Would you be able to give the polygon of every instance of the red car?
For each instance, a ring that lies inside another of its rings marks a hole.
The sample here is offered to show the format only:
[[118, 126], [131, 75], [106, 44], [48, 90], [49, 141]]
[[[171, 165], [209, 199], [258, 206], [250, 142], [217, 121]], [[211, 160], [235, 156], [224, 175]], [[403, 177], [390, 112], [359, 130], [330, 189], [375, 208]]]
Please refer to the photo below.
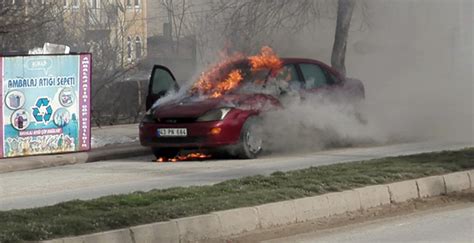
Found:
[[[158, 65], [154, 67], [150, 80], [147, 101], [147, 113], [140, 124], [139, 129], [139, 134], [141, 145], [150, 147], [157, 158], [172, 158], [184, 149], [195, 149], [208, 151], [223, 150], [235, 156], [245, 159], [255, 158], [263, 149], [264, 142], [256, 131], [258, 125], [260, 113], [268, 110], [282, 107], [280, 97], [285, 95], [285, 90], [277, 87], [273, 93], [264, 92], [254, 85], [268, 88], [270, 79], [288, 81], [286, 87], [299, 90], [302, 94], [322, 91], [335, 92], [359, 101], [364, 98], [364, 87], [360, 81], [346, 78], [327, 65], [319, 61], [309, 59], [293, 58], [281, 58], [281, 64], [276, 70], [268, 69], [254, 70], [248, 59], [243, 58], [213, 68], [214, 78], [228, 81], [233, 74], [240, 75], [238, 84], [231, 89], [222, 83], [219, 87], [223, 89], [229, 88], [227, 92], [217, 93], [210, 92], [207, 96], [200, 95], [196, 92], [192, 92], [195, 86], [183, 95], [168, 101], [154, 103], [171, 90], [177, 90], [178, 86], [172, 73], [168, 68]], [[200, 85], [204, 86], [208, 83], [199, 81]]]

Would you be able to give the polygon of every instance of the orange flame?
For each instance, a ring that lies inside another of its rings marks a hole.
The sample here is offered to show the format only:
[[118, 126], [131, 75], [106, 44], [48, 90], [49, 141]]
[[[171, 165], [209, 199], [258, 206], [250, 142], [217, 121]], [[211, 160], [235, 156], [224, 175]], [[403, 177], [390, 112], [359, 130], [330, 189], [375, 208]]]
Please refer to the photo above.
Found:
[[[237, 88], [238, 86], [244, 78], [240, 69], [234, 69], [230, 71], [224, 79], [223, 75], [227, 67], [239, 60], [243, 60], [245, 56], [239, 53], [236, 53], [231, 56], [226, 58], [212, 67], [209, 71], [202, 73], [197, 82], [192, 86], [191, 91], [193, 93], [197, 93], [210, 96], [212, 98], [216, 98]], [[247, 57], [251, 67], [251, 72], [257, 72], [266, 69], [271, 70], [271, 75], [274, 76], [282, 67], [282, 61], [269, 46], [263, 46], [259, 54], [257, 55]]]
[[161, 157], [157, 159], [157, 162], [171, 162], [186, 161], [199, 160], [211, 158], [213, 156], [201, 153], [190, 153], [185, 155], [180, 155], [176, 156], [173, 158], [169, 158]]
[[266, 69], [272, 70], [272, 73], [277, 71], [281, 69], [283, 64], [281, 60], [274, 52], [270, 47], [266, 46], [265, 46], [261, 48], [261, 51], [259, 55], [251, 56], [248, 58], [252, 67], [252, 71], [254, 72]]
[[222, 77], [222, 73], [225, 68], [235, 62], [244, 58], [244, 54], [236, 53], [231, 56], [225, 57], [225, 59], [212, 67], [206, 72], [202, 73], [200, 77], [196, 83], [191, 87], [191, 92], [195, 93], [206, 94], [213, 94], [217, 91], [214, 90], [219, 83], [220, 83], [218, 79]]
[[243, 77], [240, 70], [234, 70], [229, 73], [229, 74], [227, 79], [217, 85], [211, 97], [214, 98], [220, 97], [222, 94], [234, 89], [243, 79]]

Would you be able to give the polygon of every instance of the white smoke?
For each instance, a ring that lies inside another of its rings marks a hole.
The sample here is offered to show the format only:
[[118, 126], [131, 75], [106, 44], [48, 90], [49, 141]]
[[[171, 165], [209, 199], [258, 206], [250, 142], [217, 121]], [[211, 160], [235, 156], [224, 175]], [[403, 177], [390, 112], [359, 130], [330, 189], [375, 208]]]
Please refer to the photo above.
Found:
[[368, 120], [361, 104], [356, 104], [345, 102], [334, 102], [330, 94], [320, 94], [306, 95], [303, 100], [297, 92], [282, 99], [284, 108], [263, 114], [262, 119], [263, 133], [266, 149], [275, 152], [290, 152], [311, 151], [338, 146], [352, 146], [366, 144], [383, 143], [387, 141], [387, 137], [381, 129], [377, 126], [375, 122]]

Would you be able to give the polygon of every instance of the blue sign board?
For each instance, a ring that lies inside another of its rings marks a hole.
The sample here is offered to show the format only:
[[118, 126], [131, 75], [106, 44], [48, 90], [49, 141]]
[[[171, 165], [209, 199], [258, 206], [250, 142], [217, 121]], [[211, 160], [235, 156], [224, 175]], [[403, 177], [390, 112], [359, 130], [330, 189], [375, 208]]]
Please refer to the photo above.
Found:
[[90, 149], [90, 100], [91, 54], [75, 54], [73, 55], [41, 55], [0, 57], [0, 92], [2, 96], [2, 102], [0, 114], [0, 120], [3, 124], [0, 128], [0, 157], [10, 157], [41, 154], [49, 154], [65, 152], [85, 151]]

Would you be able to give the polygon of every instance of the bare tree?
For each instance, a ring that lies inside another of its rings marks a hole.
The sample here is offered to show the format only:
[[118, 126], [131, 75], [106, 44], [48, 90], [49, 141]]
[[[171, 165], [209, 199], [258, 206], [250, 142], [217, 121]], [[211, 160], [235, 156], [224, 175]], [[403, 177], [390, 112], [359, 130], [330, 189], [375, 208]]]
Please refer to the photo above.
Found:
[[179, 55], [180, 43], [181, 38], [183, 35], [183, 28], [185, 23], [185, 19], [188, 12], [192, 7], [193, 5], [188, 2], [189, 1], [183, 0], [174, 1], [172, 0], [161, 0], [160, 5], [166, 9], [168, 17], [168, 23], [170, 26], [170, 34], [172, 39], [176, 44], [174, 47], [174, 52]]
[[304, 0], [294, 1], [274, 0], [276, 1], [250, 0], [221, 0], [208, 3], [210, 7], [208, 13], [204, 18], [208, 27], [207, 33], [213, 29], [220, 33], [218, 34], [230, 43], [228, 48], [244, 52], [252, 52], [258, 50], [261, 44], [268, 44], [271, 40], [270, 36], [276, 32], [284, 30], [293, 33], [300, 31], [302, 27], [320, 17], [320, 6], [326, 2], [324, 1]]
[[35, 47], [41, 46], [45, 42], [56, 42], [60, 39], [62, 35], [56, 34], [64, 31], [64, 26], [62, 20], [62, 5], [56, 2], [50, 2], [42, 3], [38, 1], [32, 1], [27, 3], [19, 1], [14, 4], [10, 1], [0, 0], [0, 51], [26, 51]]
[[136, 45], [136, 40], [134, 36], [128, 36], [135, 24], [142, 19], [133, 9], [127, 9], [122, 0], [114, 0], [112, 1], [98, 1], [99, 6], [92, 6], [88, 5], [79, 12], [72, 12], [67, 20], [67, 24], [73, 30], [68, 37], [67, 43], [71, 45], [74, 49], [82, 51], [90, 51], [93, 55], [93, 84], [91, 93], [92, 107], [92, 118], [96, 125], [120, 123], [121, 119], [126, 120], [134, 120], [139, 114], [139, 107], [133, 107], [131, 103], [127, 99], [134, 96], [127, 95], [133, 89], [138, 89], [135, 87], [130, 87], [125, 90], [121, 90], [121, 86], [129, 85], [123, 82], [129, 74], [135, 70], [140, 63], [140, 57], [136, 56], [142, 51], [135, 48], [142, 48]]
[[[230, 51], [238, 51], [246, 53], [255, 51], [264, 44], [272, 44], [272, 36], [277, 33], [285, 32], [291, 35], [296, 34], [311, 24], [315, 24], [321, 18], [327, 18], [336, 20], [336, 37], [334, 43], [333, 66], [345, 74], [344, 59], [347, 39], [353, 10], [355, 5], [360, 5], [363, 16], [362, 25], [368, 24], [364, 21], [367, 7], [366, 1], [361, 0], [357, 1], [351, 0], [302, 0], [295, 1], [279, 0], [268, 1], [264, 0], [215, 0], [206, 2], [207, 8], [197, 12], [206, 12], [199, 17], [189, 18], [191, 23], [185, 23], [185, 27], [193, 26], [197, 36], [198, 44], [201, 48], [209, 50], [215, 49], [215, 41], [227, 42]], [[190, 11], [190, 16], [196, 11]], [[198, 22], [200, 26], [192, 25]]]

